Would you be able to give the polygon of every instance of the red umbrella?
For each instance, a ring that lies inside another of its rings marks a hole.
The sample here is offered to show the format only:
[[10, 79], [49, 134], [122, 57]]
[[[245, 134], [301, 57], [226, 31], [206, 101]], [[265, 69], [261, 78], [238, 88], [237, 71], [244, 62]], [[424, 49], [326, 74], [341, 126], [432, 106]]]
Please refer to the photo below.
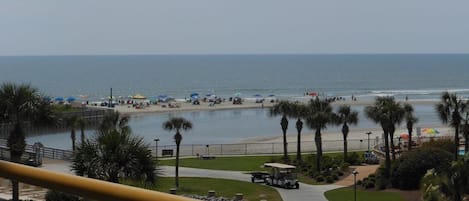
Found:
[[310, 92], [309, 95], [312, 96], [317, 96], [317, 93], [315, 92]]
[[409, 138], [409, 134], [407, 133], [401, 133], [400, 135], [401, 139], [408, 139]]

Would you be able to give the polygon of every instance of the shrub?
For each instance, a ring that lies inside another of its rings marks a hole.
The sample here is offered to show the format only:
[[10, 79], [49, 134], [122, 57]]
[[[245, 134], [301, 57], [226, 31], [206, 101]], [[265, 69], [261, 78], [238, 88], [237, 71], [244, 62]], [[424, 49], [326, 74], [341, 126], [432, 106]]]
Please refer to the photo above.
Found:
[[45, 197], [46, 201], [80, 201], [79, 197], [61, 192], [53, 190], [51, 190], [47, 192]]
[[374, 188], [375, 187], [375, 183], [370, 181], [369, 181], [365, 183], [364, 182], [364, 187], [367, 189]]
[[453, 140], [454, 139], [446, 138], [435, 140], [432, 137], [429, 142], [426, 142], [422, 144], [421, 148], [428, 148], [430, 147], [442, 149], [449, 152], [454, 154], [455, 148], [455, 144]]
[[375, 176], [377, 175], [373, 173], [369, 175], [368, 176], [368, 177], [373, 178], [377, 177]]
[[386, 189], [389, 184], [389, 183], [388, 179], [387, 179], [383, 177], [377, 177], [376, 184], [379, 190], [383, 190]]
[[337, 172], [336, 170], [337, 175], [339, 176], [343, 176], [345, 174], [343, 172], [338, 170]]
[[350, 165], [351, 164], [347, 162], [343, 162], [342, 164], [341, 162], [340, 169], [343, 171], [349, 170], [348, 169]]
[[334, 180], [338, 180], [339, 177], [337, 173], [332, 173], [331, 175]]
[[444, 150], [436, 148], [430, 147], [426, 147], [413, 150], [402, 155], [398, 160], [394, 162], [392, 168], [391, 183], [393, 187], [398, 188], [402, 190], [408, 190], [419, 189], [420, 180], [425, 174], [429, 169], [434, 169], [438, 172], [444, 171], [449, 168], [452, 158], [452, 154]]
[[358, 185], [362, 185], [363, 183], [363, 181], [362, 180], [358, 180], [356, 184]]
[[327, 176], [326, 178], [326, 182], [329, 183], [333, 183], [334, 182], [334, 178], [331, 176]]
[[347, 156], [346, 162], [353, 165], [359, 165], [363, 162], [363, 158], [361, 157], [360, 156], [357, 152], [353, 152]]
[[322, 182], [326, 179], [321, 175], [319, 175], [315, 177], [316, 181], [318, 182]]

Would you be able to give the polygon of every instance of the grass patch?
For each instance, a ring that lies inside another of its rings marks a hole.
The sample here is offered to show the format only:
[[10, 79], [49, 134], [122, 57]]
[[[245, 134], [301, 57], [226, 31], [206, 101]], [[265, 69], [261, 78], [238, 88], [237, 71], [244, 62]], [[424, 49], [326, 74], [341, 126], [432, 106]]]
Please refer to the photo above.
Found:
[[[179, 180], [180, 186], [177, 192], [178, 195], [188, 194], [207, 195], [208, 190], [215, 190], [217, 197], [223, 196], [221, 197], [233, 198], [236, 193], [244, 193], [244, 200], [259, 200], [263, 199], [271, 201], [282, 201], [281, 197], [277, 191], [271, 187], [254, 183], [239, 181], [222, 179], [204, 178], [181, 177]], [[174, 183], [175, 181], [173, 177], [159, 177], [156, 185], [146, 185], [143, 183], [139, 183], [128, 181], [124, 181], [123, 184], [164, 192], [169, 192], [169, 189], [174, 187]]]
[[[357, 200], [369, 200], [390, 201], [406, 201], [406, 200], [403, 196], [396, 192], [371, 191], [369, 191], [357, 190]], [[325, 197], [330, 201], [347, 201], [354, 200], [354, 189], [352, 188], [346, 187], [348, 188], [333, 189], [335, 190], [328, 191], [325, 193]]]
[[[239, 157], [216, 157], [216, 159], [210, 160], [204, 160], [197, 158], [190, 158], [180, 159], [180, 167], [186, 167], [206, 169], [221, 170], [244, 171], [259, 171], [266, 170], [262, 166], [265, 162], [276, 158], [280, 158], [282, 156], [243, 156]], [[175, 159], [169, 160], [159, 160], [158, 165], [175, 166]]]
[[52, 107], [52, 111], [57, 114], [59, 114], [71, 112], [76, 112], [80, 111], [80, 109], [74, 108], [67, 104], [68, 105], [63, 104], [59, 105], [52, 104], [51, 107]]

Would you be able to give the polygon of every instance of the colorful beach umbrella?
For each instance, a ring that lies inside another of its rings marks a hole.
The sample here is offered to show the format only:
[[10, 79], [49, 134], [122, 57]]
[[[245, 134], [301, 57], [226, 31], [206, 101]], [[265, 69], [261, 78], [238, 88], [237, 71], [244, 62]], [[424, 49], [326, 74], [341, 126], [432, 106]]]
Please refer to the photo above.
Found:
[[425, 135], [429, 135], [433, 136], [440, 133], [439, 132], [437, 129], [433, 128], [422, 128], [421, 131], [422, 134]]

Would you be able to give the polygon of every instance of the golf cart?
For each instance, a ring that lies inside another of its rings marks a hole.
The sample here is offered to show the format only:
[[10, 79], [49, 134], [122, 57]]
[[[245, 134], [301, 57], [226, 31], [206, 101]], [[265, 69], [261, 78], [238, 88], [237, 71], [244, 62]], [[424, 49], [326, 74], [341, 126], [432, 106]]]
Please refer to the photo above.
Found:
[[297, 168], [294, 166], [285, 164], [277, 163], [266, 163], [265, 162], [264, 167], [271, 168], [270, 174], [268, 178], [265, 179], [267, 185], [277, 186], [285, 188], [293, 188], [297, 189], [299, 188], [299, 184], [295, 174], [294, 171]]

